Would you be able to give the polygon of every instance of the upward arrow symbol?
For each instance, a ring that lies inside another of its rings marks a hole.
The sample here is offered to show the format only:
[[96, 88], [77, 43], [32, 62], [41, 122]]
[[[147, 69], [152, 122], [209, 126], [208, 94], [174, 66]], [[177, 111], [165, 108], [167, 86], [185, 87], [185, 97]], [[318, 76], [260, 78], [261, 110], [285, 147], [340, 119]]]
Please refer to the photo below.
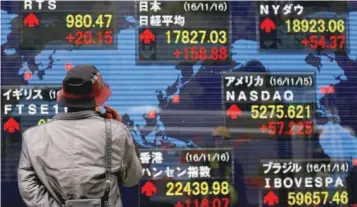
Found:
[[147, 195], [145, 196], [151, 197], [152, 195], [157, 193], [157, 191], [156, 187], [152, 182], [148, 181], [142, 186], [141, 191], [141, 193]]
[[40, 24], [40, 22], [38, 18], [32, 13], [29, 14], [29, 15], [25, 17], [24, 22], [25, 27], [26, 25], [30, 28], [34, 28], [36, 26], [34, 25], [39, 26]]
[[236, 119], [240, 116], [242, 116], [242, 112], [241, 110], [237, 105], [233, 104], [233, 106], [232, 104], [226, 112], [227, 117], [230, 117], [232, 119]]
[[11, 117], [11, 118], [8, 119], [5, 123], [3, 127], [4, 132], [5, 131], [8, 131], [10, 133], [14, 133], [15, 131], [19, 131], [20, 126], [19, 125], [19, 124], [15, 119]]
[[260, 29], [265, 31], [266, 33], [270, 33], [271, 31], [276, 29], [276, 24], [268, 17], [261, 23], [260, 28]]
[[155, 41], [155, 35], [148, 29], [147, 29], [142, 33], [140, 35], [140, 41], [143, 41], [145, 45], [146, 44], [149, 44], [154, 41]]
[[269, 206], [274, 206], [274, 205], [279, 203], [279, 199], [273, 191], [270, 191], [266, 196], [265, 194], [264, 200], [264, 204], [267, 204]]

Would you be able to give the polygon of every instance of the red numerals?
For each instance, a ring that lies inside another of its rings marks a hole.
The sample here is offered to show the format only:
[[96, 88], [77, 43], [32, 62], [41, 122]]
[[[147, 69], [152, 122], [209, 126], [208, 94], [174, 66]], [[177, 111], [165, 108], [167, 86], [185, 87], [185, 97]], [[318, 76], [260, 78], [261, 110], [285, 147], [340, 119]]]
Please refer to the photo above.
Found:
[[185, 60], [191, 60], [195, 61], [199, 60], [203, 61], [208, 60], [227, 60], [228, 58], [228, 51], [227, 47], [222, 47], [216, 48], [218, 47], [211, 47], [208, 51], [206, 47], [199, 47], [193, 46], [195, 47], [188, 48], [184, 48], [183, 51], [183, 56]]
[[331, 36], [330, 39], [331, 43], [330, 44], [330, 48], [338, 48], [340, 49], [344, 48], [345, 40], [345, 36], [343, 35], [340, 35], [336, 36]]
[[101, 44], [104, 44], [109, 45], [113, 43], [113, 32], [111, 31], [100, 31], [96, 33], [90, 32], [92, 31], [78, 31], [73, 34], [71, 33], [66, 36], [67, 41], [72, 44], [79, 45]]
[[88, 44], [92, 44], [93, 40], [93, 38], [92, 33], [88, 31], [84, 32], [80, 31], [77, 31], [75, 34], [75, 39], [74, 43], [77, 45]]
[[229, 207], [230, 205], [230, 199], [228, 198], [219, 198], [207, 199], [205, 198], [201, 200], [199, 199], [186, 199], [184, 205], [178, 205], [176, 206], [185, 207]]
[[297, 122], [291, 121], [287, 123], [283, 121], [270, 121], [267, 126], [263, 124], [260, 128], [260, 129], [262, 133], [267, 133], [270, 135], [289, 135], [300, 136], [311, 135], [313, 132], [313, 125], [312, 121], [299, 121]]
[[103, 32], [101, 31], [97, 33], [98, 43], [99, 44], [104, 44], [102, 43], [109, 45], [113, 43], [113, 32], [111, 31], [105, 31]]
[[307, 47], [309, 47], [312, 49], [322, 48], [323, 49], [343, 49], [345, 46], [345, 36], [343, 35], [332, 35], [328, 37], [322, 36], [324, 35], [319, 36], [315, 35], [311, 35], [311, 36], [302, 40], [301, 43], [302, 44]]

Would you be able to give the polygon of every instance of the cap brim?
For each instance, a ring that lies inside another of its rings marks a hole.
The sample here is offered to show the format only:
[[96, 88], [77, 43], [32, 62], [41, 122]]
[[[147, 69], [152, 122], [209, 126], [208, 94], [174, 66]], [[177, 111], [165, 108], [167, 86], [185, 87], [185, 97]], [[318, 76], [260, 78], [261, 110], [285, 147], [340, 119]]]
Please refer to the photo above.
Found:
[[72, 99], [64, 97], [63, 94], [63, 88], [58, 94], [57, 99], [58, 105], [65, 107], [85, 108], [91, 108], [99, 106], [103, 104], [108, 100], [112, 93], [112, 92], [108, 85], [104, 83], [104, 84], [101, 90], [100, 95], [93, 98], [92, 98]]

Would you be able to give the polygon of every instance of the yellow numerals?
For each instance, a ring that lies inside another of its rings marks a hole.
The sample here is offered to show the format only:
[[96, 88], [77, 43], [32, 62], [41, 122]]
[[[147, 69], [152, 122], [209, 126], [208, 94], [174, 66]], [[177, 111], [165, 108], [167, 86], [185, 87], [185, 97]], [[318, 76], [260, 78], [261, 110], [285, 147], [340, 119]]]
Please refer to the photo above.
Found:
[[94, 18], [89, 14], [79, 14], [75, 15], [71, 14], [68, 14], [66, 17], [66, 24], [67, 28], [90, 28], [95, 27], [104, 28], [102, 27], [108, 28], [110, 27], [112, 19], [112, 14], [101, 14]]
[[288, 195], [288, 205], [293, 206], [301, 206], [320, 205], [324, 205], [331, 202], [336, 204], [339, 205], [343, 205], [348, 204], [348, 195], [346, 191], [337, 191], [331, 195], [331, 199], [328, 191], [322, 191], [320, 192], [289, 192]]
[[306, 33], [322, 33], [326, 32], [333, 33], [337, 32], [342, 33], [345, 31], [345, 21], [343, 20], [338, 20], [332, 19], [328, 20], [322, 19], [312, 19], [306, 20], [308, 19], [296, 19], [290, 20], [290, 19], [285, 22], [287, 27], [287, 32], [297, 33], [301, 32]]
[[251, 108], [251, 117], [254, 119], [274, 119], [272, 118], [282, 119], [286, 118], [287, 119], [309, 119], [311, 115], [310, 114], [311, 106], [309, 105], [288, 105], [290, 106], [286, 107], [283, 105], [252, 105]]
[[336, 191], [332, 197], [332, 202], [336, 203], [337, 204], [341, 204], [343, 205], [348, 204], [348, 193], [346, 191], [342, 191], [342, 192], [337, 191], [337, 193]]
[[228, 31], [222, 30], [218, 30], [220, 31], [214, 30], [210, 31], [204, 30], [170, 30], [165, 33], [166, 34], [167, 44], [172, 44], [170, 43], [179, 44], [179, 43], [186, 44], [202, 44], [206, 43], [217, 44], [224, 44], [228, 43], [227, 32]]
[[52, 119], [46, 119], [48, 120], [44, 119], [40, 119], [38, 122], [38, 125], [40, 125], [47, 122], [51, 120]]
[[214, 181], [211, 186], [206, 182], [189, 182], [185, 183], [181, 182], [168, 182], [166, 186], [167, 189], [166, 194], [168, 196], [174, 196], [193, 195], [211, 195], [209, 194], [216, 195], [228, 195], [230, 192], [230, 186], [228, 182], [226, 181], [221, 182], [215, 181]]

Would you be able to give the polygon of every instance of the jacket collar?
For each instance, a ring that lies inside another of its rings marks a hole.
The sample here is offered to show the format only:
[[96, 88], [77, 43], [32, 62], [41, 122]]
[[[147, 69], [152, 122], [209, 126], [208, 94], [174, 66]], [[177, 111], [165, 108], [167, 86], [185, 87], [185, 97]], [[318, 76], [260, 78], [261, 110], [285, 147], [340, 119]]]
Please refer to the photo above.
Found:
[[64, 113], [60, 113], [53, 117], [53, 119], [64, 120], [68, 120], [83, 119], [95, 116], [99, 116], [101, 115], [97, 112], [89, 110], [84, 110], [86, 111], [72, 112]]

